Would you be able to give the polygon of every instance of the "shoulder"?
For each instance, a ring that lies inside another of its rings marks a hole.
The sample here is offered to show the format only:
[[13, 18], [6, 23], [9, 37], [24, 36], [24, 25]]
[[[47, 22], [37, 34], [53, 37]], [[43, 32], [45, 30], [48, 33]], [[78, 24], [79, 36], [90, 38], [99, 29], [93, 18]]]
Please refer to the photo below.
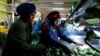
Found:
[[13, 23], [12, 26], [18, 28], [22, 28], [26, 27], [26, 23], [25, 23], [21, 20], [19, 19]]

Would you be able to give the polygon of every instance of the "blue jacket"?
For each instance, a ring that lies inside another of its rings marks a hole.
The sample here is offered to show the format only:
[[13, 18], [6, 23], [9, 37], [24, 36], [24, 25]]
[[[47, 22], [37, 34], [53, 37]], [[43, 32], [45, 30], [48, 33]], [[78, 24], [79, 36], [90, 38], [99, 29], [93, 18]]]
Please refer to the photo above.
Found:
[[68, 38], [64, 35], [62, 30], [61, 29], [60, 25], [57, 26], [57, 25], [54, 27], [50, 25], [50, 21], [47, 21], [43, 23], [42, 26], [42, 33], [40, 39], [40, 43], [44, 44], [46, 47], [53, 47], [51, 46], [59, 47], [63, 45], [58, 41], [59, 38], [66, 41], [70, 43], [73, 42], [72, 40]]

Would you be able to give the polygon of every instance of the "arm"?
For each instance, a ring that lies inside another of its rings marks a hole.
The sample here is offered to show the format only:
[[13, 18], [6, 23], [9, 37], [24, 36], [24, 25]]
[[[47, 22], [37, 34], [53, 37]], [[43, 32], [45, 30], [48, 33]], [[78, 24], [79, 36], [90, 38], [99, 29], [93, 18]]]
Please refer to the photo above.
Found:
[[68, 42], [69, 43], [73, 43], [74, 41], [67, 37], [65, 37], [67, 36], [63, 34], [61, 26], [57, 26], [56, 29], [56, 30], [58, 34], [61, 39]]
[[69, 43], [73, 43], [79, 45], [83, 45], [79, 43], [78, 43], [67, 37], [63, 34], [62, 29], [60, 26], [57, 26], [56, 29], [59, 36], [59, 37], [65, 41], [67, 41]]

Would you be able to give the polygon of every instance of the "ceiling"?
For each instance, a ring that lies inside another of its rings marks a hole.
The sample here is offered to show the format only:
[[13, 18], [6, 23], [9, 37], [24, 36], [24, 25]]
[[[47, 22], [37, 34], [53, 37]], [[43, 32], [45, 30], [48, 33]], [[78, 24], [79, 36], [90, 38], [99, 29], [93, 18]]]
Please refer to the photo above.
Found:
[[41, 11], [45, 11], [47, 14], [51, 11], [56, 10], [58, 10], [63, 18], [66, 17], [67, 13], [71, 7], [73, 2], [76, 2], [78, 0], [16, 0], [16, 2], [20, 3], [27, 2], [31, 2], [35, 4], [37, 8], [37, 10]]

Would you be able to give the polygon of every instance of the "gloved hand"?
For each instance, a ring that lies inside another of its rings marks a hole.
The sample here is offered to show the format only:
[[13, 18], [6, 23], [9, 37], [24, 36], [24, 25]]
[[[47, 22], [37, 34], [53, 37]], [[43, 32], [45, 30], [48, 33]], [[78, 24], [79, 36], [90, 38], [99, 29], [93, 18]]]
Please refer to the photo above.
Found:
[[83, 46], [81, 43], [75, 42], [76, 45]]
[[42, 44], [38, 44], [37, 47], [39, 49], [42, 51], [42, 50], [46, 50], [46, 47]]

